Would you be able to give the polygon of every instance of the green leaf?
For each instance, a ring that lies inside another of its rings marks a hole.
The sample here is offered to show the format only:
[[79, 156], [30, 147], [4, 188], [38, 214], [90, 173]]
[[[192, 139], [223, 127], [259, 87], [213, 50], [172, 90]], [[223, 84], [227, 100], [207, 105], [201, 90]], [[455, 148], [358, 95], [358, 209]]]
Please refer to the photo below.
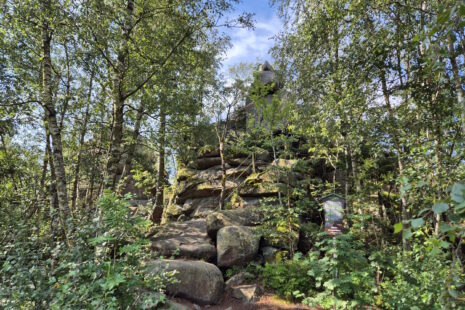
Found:
[[412, 219], [411, 224], [412, 228], [417, 228], [424, 225], [425, 222], [424, 221], [422, 218], [414, 218], [416, 219]]
[[451, 193], [451, 199], [458, 204], [460, 204], [464, 202], [465, 200], [465, 185], [460, 183], [455, 183], [452, 188]]
[[454, 227], [450, 225], [447, 223], [442, 222], [439, 226], [441, 234], [442, 233], [448, 232], [455, 229], [454, 228]]
[[450, 244], [449, 242], [445, 241], [441, 241], [440, 243], [440, 247], [444, 248], [445, 249], [449, 248]]
[[423, 209], [418, 212], [418, 216], [419, 216], [428, 211], [430, 211], [430, 209], [429, 208], [425, 208]]
[[102, 235], [90, 239], [90, 244], [93, 245], [98, 245], [103, 243], [107, 241], [111, 241], [115, 239], [114, 237], [107, 235]]
[[102, 285], [103, 288], [110, 291], [112, 290], [120, 284], [124, 282], [125, 282], [126, 278], [121, 274], [117, 273], [106, 278], [106, 282]]
[[411, 229], [405, 229], [407, 230], [403, 230], [402, 238], [405, 239], [410, 239], [412, 236], [413, 235]]
[[458, 297], [458, 294], [456, 290], [455, 289], [449, 288], [448, 291], [451, 297], [456, 298]]
[[458, 212], [462, 212], [460, 211], [465, 208], [465, 201], [455, 206], [455, 210]]
[[437, 203], [433, 205], [432, 209], [435, 214], [440, 214], [445, 212], [449, 209], [449, 205], [446, 203]]
[[395, 234], [400, 232], [401, 231], [402, 231], [403, 226], [401, 222], [394, 224], [394, 232]]
[[440, 248], [436, 246], [434, 246], [431, 251], [430, 253], [434, 256], [440, 254], [441, 252]]

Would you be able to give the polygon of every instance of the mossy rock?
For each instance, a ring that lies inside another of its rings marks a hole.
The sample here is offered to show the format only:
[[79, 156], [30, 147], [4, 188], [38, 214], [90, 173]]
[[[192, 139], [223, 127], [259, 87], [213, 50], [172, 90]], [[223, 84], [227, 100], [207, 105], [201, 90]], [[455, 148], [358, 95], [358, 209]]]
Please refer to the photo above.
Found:
[[198, 150], [197, 154], [199, 158], [202, 157], [214, 157], [219, 156], [219, 152], [218, 147], [219, 146], [213, 145], [208, 144], [203, 146]]
[[197, 175], [195, 170], [187, 167], [181, 167], [177, 172], [177, 180], [178, 182], [183, 181], [188, 181], [186, 182], [192, 181], [197, 179], [196, 176]]
[[297, 164], [298, 160], [294, 159], [277, 159], [272, 162], [272, 165], [276, 166], [280, 168], [287, 169], [291, 169]]
[[163, 211], [162, 219], [161, 223], [163, 224], [167, 223], [171, 221], [177, 220], [177, 219], [182, 213], [182, 207], [176, 204], [171, 203], [173, 204], [168, 204], [164, 210]]
[[[218, 180], [211, 181], [201, 181], [184, 187], [182, 191], [178, 191], [177, 200], [178, 203], [183, 203], [189, 198], [202, 198], [218, 196], [221, 192], [221, 182]], [[227, 193], [229, 193], [240, 185], [238, 182], [227, 180], [226, 183], [226, 189]]]
[[253, 186], [254, 185], [261, 183], [261, 179], [260, 177], [262, 173], [258, 172], [256, 172], [251, 174], [246, 178], [245, 183], [245, 184]]
[[240, 190], [239, 194], [244, 197], [262, 197], [275, 196], [277, 195], [279, 191], [284, 192], [286, 188], [286, 185], [281, 183], [265, 183], [267, 184], [259, 183], [261, 184], [256, 184], [252, 186], [250, 185], [243, 186]]

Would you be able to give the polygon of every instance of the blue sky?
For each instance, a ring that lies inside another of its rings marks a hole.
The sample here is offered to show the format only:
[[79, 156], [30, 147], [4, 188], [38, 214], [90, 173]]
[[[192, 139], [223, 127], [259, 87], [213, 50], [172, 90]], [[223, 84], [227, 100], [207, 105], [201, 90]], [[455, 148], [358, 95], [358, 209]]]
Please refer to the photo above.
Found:
[[243, 62], [255, 63], [257, 60], [261, 62], [265, 60], [272, 62], [272, 58], [269, 53], [269, 49], [273, 46], [273, 37], [282, 30], [282, 23], [278, 16], [276, 7], [271, 7], [268, 0], [242, 0], [241, 3], [235, 6], [236, 10], [231, 14], [236, 15], [243, 11], [248, 12], [255, 13], [254, 20], [255, 28], [250, 30], [244, 29], [229, 29], [225, 31], [231, 38], [231, 42], [232, 46], [227, 50], [223, 64], [223, 70], [227, 70], [231, 66]]

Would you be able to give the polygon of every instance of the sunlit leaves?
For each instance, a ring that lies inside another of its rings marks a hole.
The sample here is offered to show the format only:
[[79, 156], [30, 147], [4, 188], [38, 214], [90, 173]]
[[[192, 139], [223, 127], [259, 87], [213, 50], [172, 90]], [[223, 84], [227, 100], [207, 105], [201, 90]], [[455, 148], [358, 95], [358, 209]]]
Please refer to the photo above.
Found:
[[411, 224], [412, 228], [417, 228], [423, 226], [425, 222], [422, 218], [411, 219]]
[[449, 205], [446, 203], [437, 203], [433, 205], [432, 209], [435, 214], [440, 214], [445, 212], [449, 209]]

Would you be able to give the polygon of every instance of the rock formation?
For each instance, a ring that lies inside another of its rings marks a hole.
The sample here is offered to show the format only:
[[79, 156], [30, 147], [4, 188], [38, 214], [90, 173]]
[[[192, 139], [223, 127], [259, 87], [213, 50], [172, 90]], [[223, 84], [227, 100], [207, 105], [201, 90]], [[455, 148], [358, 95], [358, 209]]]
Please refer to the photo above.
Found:
[[[223, 290], [222, 270], [236, 266], [242, 266], [252, 261], [263, 262], [264, 255], [268, 261], [285, 249], [260, 236], [256, 228], [261, 224], [260, 203], [263, 198], [278, 197], [279, 192], [284, 190], [285, 183], [292, 186], [307, 176], [303, 173], [289, 172], [285, 180], [275, 173], [277, 168], [291, 169], [297, 164], [296, 160], [272, 159], [268, 150], [256, 151], [253, 156], [238, 153], [226, 154], [226, 210], [218, 210], [222, 176], [221, 161], [218, 150], [198, 154], [197, 159], [188, 163], [181, 164], [178, 168], [174, 190], [168, 205], [164, 208], [160, 226], [156, 227], [151, 234], [151, 247], [159, 254], [165, 256], [173, 256], [177, 259], [169, 261], [170, 268], [178, 270], [178, 282], [169, 286], [167, 290], [169, 294], [183, 297], [202, 304], [212, 304], [218, 302]], [[256, 287], [244, 285], [229, 288], [240, 298], [252, 302], [259, 291]], [[275, 80], [275, 74], [270, 64], [266, 61], [260, 68], [258, 75], [262, 83], [272, 86]], [[249, 103], [244, 109], [249, 117], [257, 117], [253, 104]], [[273, 88], [269, 95], [273, 95], [277, 88]]]

